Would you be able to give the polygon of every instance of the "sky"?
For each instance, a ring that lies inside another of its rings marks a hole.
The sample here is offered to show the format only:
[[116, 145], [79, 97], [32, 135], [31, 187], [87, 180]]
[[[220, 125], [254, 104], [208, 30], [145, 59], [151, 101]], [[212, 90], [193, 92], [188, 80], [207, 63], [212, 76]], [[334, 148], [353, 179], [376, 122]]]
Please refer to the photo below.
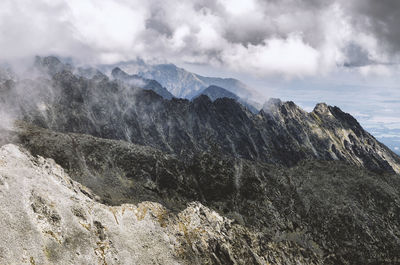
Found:
[[55, 55], [73, 58], [77, 61], [94, 64], [133, 60], [139, 57], [153, 63], [170, 62], [204, 74], [237, 77], [258, 90], [265, 97], [280, 97], [286, 100], [292, 100], [309, 111], [319, 101], [338, 106], [356, 116], [364, 127], [379, 138], [391, 143], [393, 149], [400, 148], [400, 74], [400, 1], [396, 0], [196, 0], [189, 1], [167, 0], [111, 0], [107, 1], [89, 0], [0, 0], [0, 60], [17, 63], [36, 55]]

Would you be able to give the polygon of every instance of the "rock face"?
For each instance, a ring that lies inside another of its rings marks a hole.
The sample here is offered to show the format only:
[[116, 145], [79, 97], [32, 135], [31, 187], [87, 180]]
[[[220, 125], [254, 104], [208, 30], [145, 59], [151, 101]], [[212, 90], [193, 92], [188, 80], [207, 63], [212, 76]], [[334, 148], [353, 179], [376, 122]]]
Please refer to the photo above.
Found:
[[156, 220], [146, 213], [147, 207], [163, 208], [157, 205], [145, 204], [137, 206], [125, 205], [118, 207], [111, 207], [99, 204], [94, 200], [95, 196], [88, 190], [79, 184], [70, 180], [63, 170], [52, 161], [41, 158], [35, 159], [25, 152], [14, 145], [5, 145], [0, 150], [0, 184], [1, 230], [8, 233], [1, 233], [0, 264], [152, 264], [156, 263], [167, 264], [179, 264], [178, 260], [173, 255], [173, 242], [168, 240], [166, 234]]
[[272, 99], [264, 105], [263, 111], [261, 113], [266, 119], [268, 124], [280, 123], [279, 134], [286, 139], [282, 142], [291, 143], [299, 146], [308, 153], [314, 153], [313, 158], [321, 159], [346, 161], [378, 172], [385, 171], [391, 171], [400, 174], [400, 158], [385, 146], [377, 141], [375, 138], [363, 129], [356, 119], [349, 114], [342, 111], [337, 107], [328, 106], [324, 103], [318, 104], [311, 113], [307, 113], [300, 109], [292, 102], [281, 102], [280, 100]]
[[0, 236], [0, 264], [265, 264], [272, 262], [279, 264], [292, 264], [292, 262], [304, 264], [318, 264], [316, 257], [304, 258], [299, 247], [293, 247], [291, 251], [282, 251], [286, 247], [283, 243], [268, 245], [269, 251], [262, 256], [257, 240], [257, 235], [210, 210], [199, 203], [192, 203], [182, 212], [175, 214], [170, 212], [159, 203], [143, 202], [137, 205], [125, 204], [118, 206], [108, 206], [98, 203], [95, 196], [85, 187], [71, 180], [61, 167], [55, 164], [53, 160], [34, 158], [24, 151], [13, 145], [7, 145], [0, 148], [0, 227], [3, 232]]
[[123, 141], [106, 140], [78, 134], [64, 134], [36, 128], [28, 128], [21, 126], [19, 134], [19, 142], [36, 154], [52, 157], [70, 173], [72, 178], [91, 188], [100, 198], [102, 202], [113, 205], [151, 201], [159, 203], [176, 212], [184, 211], [187, 203], [198, 201], [256, 232], [258, 244], [260, 248], [259, 256], [271, 255], [270, 245], [283, 244], [283, 249], [276, 247], [286, 254], [293, 252], [307, 260], [318, 260], [325, 264], [391, 264], [399, 261], [400, 209], [400, 194], [397, 188], [400, 184], [398, 175], [378, 174], [338, 161], [304, 161], [292, 168], [288, 168], [241, 159], [228, 157], [216, 150], [211, 153], [202, 153], [186, 161], [152, 148], [129, 144]]

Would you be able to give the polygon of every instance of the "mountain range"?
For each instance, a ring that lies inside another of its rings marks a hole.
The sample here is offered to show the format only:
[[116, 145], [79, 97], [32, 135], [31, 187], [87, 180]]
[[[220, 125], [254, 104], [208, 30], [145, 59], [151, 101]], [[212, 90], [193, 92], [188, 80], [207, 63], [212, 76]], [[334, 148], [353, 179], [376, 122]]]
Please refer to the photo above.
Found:
[[[400, 260], [400, 194], [399, 190], [400, 158], [366, 131], [353, 117], [339, 108], [320, 103], [309, 113], [292, 103], [270, 98], [259, 111], [246, 105], [246, 88], [232, 79], [209, 79], [189, 73], [172, 65], [158, 65], [137, 74], [130, 74], [113, 65], [109, 76], [94, 68], [78, 68], [52, 57], [38, 58], [33, 67], [38, 74], [33, 78], [5, 78], [0, 84], [0, 104], [14, 122], [12, 126], [0, 127], [2, 144], [11, 143], [0, 148], [0, 198], [2, 229], [13, 232], [2, 236], [4, 243], [12, 236], [19, 239], [12, 245], [0, 244], [0, 261], [7, 263], [16, 259], [33, 263], [76, 264], [86, 259], [95, 264], [313, 264], [394, 264]], [[35, 240], [24, 237], [26, 225]], [[10, 204], [14, 195], [22, 199]], [[29, 226], [17, 221], [26, 219]], [[8, 212], [15, 213], [11, 219]]]
[[202, 92], [210, 86], [214, 87], [214, 86], [222, 88], [234, 94], [241, 99], [241, 101], [255, 109], [260, 109], [261, 105], [257, 100], [262, 97], [253, 89], [237, 79], [231, 78], [205, 77], [188, 71], [173, 64], [147, 64], [141, 60], [134, 61], [122, 62], [111, 65], [101, 65], [100, 68], [107, 73], [117, 67], [128, 73], [133, 73], [137, 76], [152, 80], [156, 80], [158, 82], [177, 98], [192, 99], [203, 93]]
[[176, 96], [182, 98], [192, 98], [202, 90], [212, 85], [218, 86], [227, 89], [245, 99], [254, 97], [255, 92], [238, 80], [231, 78], [222, 78], [206, 77], [193, 73], [187, 71], [172, 64], [161, 64], [159, 65], [148, 66], [146, 70], [139, 72], [139, 75], [159, 81], [162, 84]]

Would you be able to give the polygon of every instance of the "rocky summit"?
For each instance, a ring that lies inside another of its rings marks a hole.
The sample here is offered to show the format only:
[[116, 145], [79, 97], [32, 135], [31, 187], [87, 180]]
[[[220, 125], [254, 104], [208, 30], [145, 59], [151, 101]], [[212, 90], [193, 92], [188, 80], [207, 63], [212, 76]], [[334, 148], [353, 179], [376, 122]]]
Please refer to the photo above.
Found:
[[33, 74], [26, 77], [4, 74], [0, 83], [0, 112], [6, 121], [1, 124], [0, 174], [0, 228], [8, 233], [0, 234], [0, 264], [395, 264], [400, 263], [400, 158], [361, 127], [357, 120], [337, 107], [319, 104], [310, 112], [304, 111], [294, 103], [271, 98], [256, 114], [235, 95], [214, 85], [192, 100], [175, 98], [156, 81], [128, 74], [117, 68], [108, 76], [95, 68], [77, 68], [54, 57], [37, 58], [32, 69]]

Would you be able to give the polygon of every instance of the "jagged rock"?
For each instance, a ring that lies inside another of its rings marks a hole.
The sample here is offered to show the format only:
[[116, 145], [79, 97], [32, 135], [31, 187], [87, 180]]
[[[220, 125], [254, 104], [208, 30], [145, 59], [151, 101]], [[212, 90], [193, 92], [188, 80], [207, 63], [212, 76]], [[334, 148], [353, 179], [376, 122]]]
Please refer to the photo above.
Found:
[[55, 164], [53, 160], [33, 157], [26, 152], [13, 145], [4, 145], [0, 150], [0, 227], [3, 232], [0, 236], [0, 264], [7, 264], [221, 264], [266, 264], [273, 261], [277, 264], [291, 264], [295, 262], [303, 264], [321, 264], [314, 256], [305, 257], [298, 246], [293, 246], [289, 252], [285, 250], [285, 244], [270, 244], [262, 257], [256, 234], [224, 217], [198, 203], [190, 203], [185, 210], [177, 214], [171, 213], [159, 203], [143, 202], [136, 205], [126, 204], [119, 206], [108, 206], [101, 204], [94, 199], [95, 195], [85, 187], [71, 180], [61, 167]]
[[[354, 118], [337, 108], [319, 104], [312, 113], [307, 113], [291, 102], [270, 101], [257, 115], [253, 114], [233, 99], [221, 98], [212, 101], [203, 95], [191, 101], [176, 99], [166, 100], [151, 91], [145, 91], [103, 79], [89, 79], [78, 77], [69, 71], [63, 70], [55, 73], [50, 80], [38, 80], [21, 82], [12, 89], [0, 95], [2, 101], [12, 109], [19, 108], [20, 118], [40, 126], [63, 132], [74, 132], [90, 134], [98, 137], [123, 140], [134, 143], [151, 146], [183, 157], [192, 156], [198, 152], [209, 151], [216, 145], [224, 154], [256, 161], [278, 163], [288, 166], [292, 166], [304, 159], [342, 160], [379, 172], [386, 171], [400, 173], [400, 158], [363, 129]], [[28, 96], [20, 93], [21, 87], [35, 87], [34, 92]]]
[[99, 195], [102, 201], [109, 204], [136, 203], [146, 200], [157, 202], [176, 212], [182, 211], [187, 203], [198, 201], [241, 224], [259, 232], [260, 255], [265, 256], [269, 246], [282, 242], [286, 245], [282, 251], [288, 253], [296, 248], [290, 244], [300, 245], [303, 249], [302, 253], [307, 257], [316, 256], [326, 264], [362, 264], [391, 263], [399, 261], [400, 207], [400, 195], [396, 187], [400, 185], [398, 175], [377, 174], [339, 161], [304, 161], [292, 168], [288, 168], [225, 156], [216, 149], [211, 153], [199, 154], [185, 161], [152, 148], [130, 144], [123, 141], [106, 140], [78, 134], [64, 134], [36, 128], [22, 126], [19, 135], [19, 142], [36, 154], [52, 157], [70, 172], [71, 177], [89, 187]]
[[[222, 98], [212, 102], [202, 95], [191, 102], [179, 100], [166, 101], [145, 91], [131, 92], [108, 82], [91, 84], [64, 73], [55, 76], [55, 83], [61, 88], [62, 100], [55, 103], [36, 123], [55, 130], [86, 133], [101, 137], [126, 140], [135, 143], [153, 146], [162, 150], [185, 155], [207, 150], [214, 145], [219, 146], [224, 152], [233, 156], [254, 160], [292, 165], [303, 159], [343, 160], [378, 171], [400, 172], [400, 158], [362, 129], [360, 125], [349, 115], [334, 107], [329, 107], [329, 115], [316, 111], [307, 114], [292, 102], [282, 103], [271, 112], [261, 111], [259, 115], [253, 115], [232, 99]], [[92, 87], [88, 90], [83, 90], [87, 86]]]

